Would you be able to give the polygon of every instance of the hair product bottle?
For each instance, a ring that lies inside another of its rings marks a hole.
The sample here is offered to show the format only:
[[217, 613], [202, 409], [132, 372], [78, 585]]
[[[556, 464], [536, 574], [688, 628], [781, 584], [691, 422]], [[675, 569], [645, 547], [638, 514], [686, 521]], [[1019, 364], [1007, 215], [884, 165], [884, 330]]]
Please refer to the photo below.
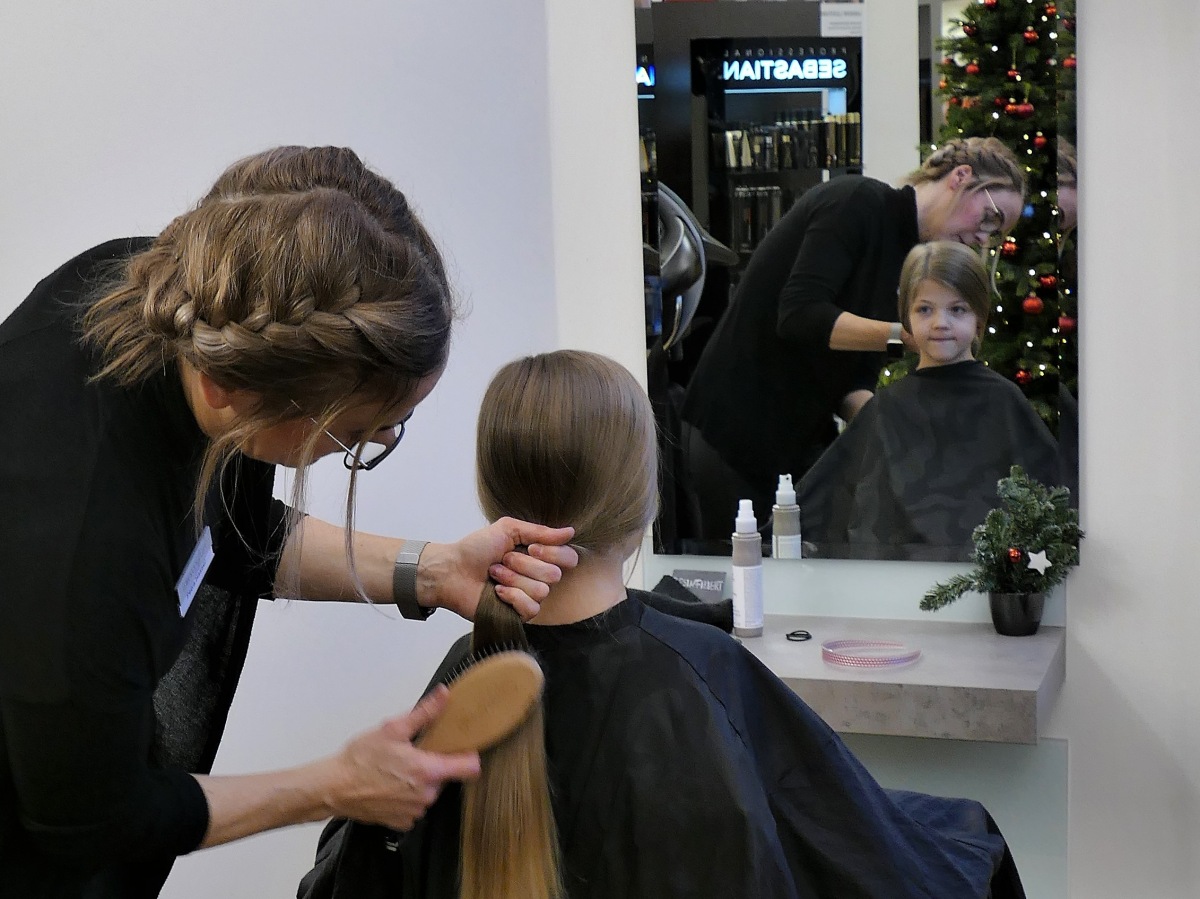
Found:
[[772, 557], [779, 559], [800, 559], [802, 555], [802, 548], [800, 526], [800, 509], [796, 502], [796, 494], [790, 474], [781, 474], [779, 478], [776, 494], [776, 501], [772, 509]]
[[755, 637], [763, 635], [762, 541], [759, 534], [751, 500], [744, 499], [739, 501], [739, 508], [732, 537], [732, 572], [734, 635], [742, 637]]

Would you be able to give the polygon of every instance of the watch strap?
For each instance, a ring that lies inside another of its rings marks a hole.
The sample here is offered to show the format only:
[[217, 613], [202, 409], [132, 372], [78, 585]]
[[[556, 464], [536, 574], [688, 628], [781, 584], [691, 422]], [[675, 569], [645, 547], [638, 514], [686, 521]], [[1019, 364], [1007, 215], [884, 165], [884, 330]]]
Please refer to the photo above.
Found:
[[426, 541], [405, 540], [396, 559], [393, 571], [393, 600], [403, 617], [410, 620], [426, 620], [436, 609], [421, 607], [417, 601], [417, 570], [420, 556], [426, 545]]

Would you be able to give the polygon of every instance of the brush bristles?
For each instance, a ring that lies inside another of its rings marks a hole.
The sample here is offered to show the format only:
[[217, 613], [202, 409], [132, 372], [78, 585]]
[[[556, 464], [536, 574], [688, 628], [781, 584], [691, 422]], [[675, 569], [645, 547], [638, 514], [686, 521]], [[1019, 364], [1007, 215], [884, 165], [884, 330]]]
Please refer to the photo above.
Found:
[[523, 652], [533, 657], [534, 653], [526, 646], [522, 646], [514, 642], [503, 642], [489, 645], [478, 649], [473, 647], [469, 653], [451, 669], [443, 681], [448, 686], [463, 675], [466, 671], [483, 660], [505, 652]]

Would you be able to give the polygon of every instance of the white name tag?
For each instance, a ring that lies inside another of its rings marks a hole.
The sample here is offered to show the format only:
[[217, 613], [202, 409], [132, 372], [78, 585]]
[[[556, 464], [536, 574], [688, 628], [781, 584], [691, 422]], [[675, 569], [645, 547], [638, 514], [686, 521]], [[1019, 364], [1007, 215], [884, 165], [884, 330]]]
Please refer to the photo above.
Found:
[[213, 543], [210, 528], [206, 525], [176, 585], [176, 590], [179, 601], [180, 617], [185, 616], [214, 557]]

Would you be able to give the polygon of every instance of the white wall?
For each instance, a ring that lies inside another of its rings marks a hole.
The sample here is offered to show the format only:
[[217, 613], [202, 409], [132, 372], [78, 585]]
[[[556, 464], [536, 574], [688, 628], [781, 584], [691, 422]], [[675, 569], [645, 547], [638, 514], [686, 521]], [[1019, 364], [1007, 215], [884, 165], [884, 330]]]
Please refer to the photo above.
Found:
[[[448, 538], [470, 527], [468, 435], [475, 402], [488, 373], [504, 358], [560, 340], [636, 359], [635, 330], [598, 312], [595, 304], [636, 289], [636, 248], [600, 227], [637, 233], [636, 210], [630, 199], [632, 97], [624, 69], [588, 82], [594, 104], [616, 123], [604, 129], [570, 96], [571, 60], [626, 58], [633, 41], [630, 3], [575, 0], [493, 4], [342, 2], [335, 17], [320, 3], [228, 2], [184, 5], [112, 0], [97, 14], [66, 0], [45, 0], [0, 10], [0, 315], [63, 256], [112, 234], [152, 230], [197, 195], [225, 161], [280, 140], [351, 143], [413, 194], [448, 248], [476, 305], [454, 348], [456, 362], [397, 461], [370, 499], [369, 527]], [[1200, 41], [1194, 0], [1084, 3], [1080, 43], [1083, 284], [1084, 559], [1070, 589], [1068, 679], [1055, 733], [1069, 740], [1069, 855], [1072, 899], [1195, 897], [1200, 891], [1200, 664], [1195, 659], [1200, 607], [1194, 599], [1200, 477], [1195, 466], [1198, 309], [1193, 261], [1200, 238], [1200, 179], [1191, 156], [1200, 139], [1187, 65]], [[335, 745], [348, 731], [413, 698], [433, 643], [449, 638], [453, 623], [435, 620], [424, 628], [384, 620], [370, 609], [312, 611], [295, 603], [265, 611], [220, 763], [232, 770], [293, 761]], [[287, 895], [311, 854], [313, 833], [299, 829], [186, 858], [168, 885], [169, 897]], [[555, 93], [523, 88], [545, 76], [554, 61]], [[590, 242], [608, 242], [595, 265], [582, 266]], [[442, 50], [459, 52], [459, 68], [441, 63]]]

